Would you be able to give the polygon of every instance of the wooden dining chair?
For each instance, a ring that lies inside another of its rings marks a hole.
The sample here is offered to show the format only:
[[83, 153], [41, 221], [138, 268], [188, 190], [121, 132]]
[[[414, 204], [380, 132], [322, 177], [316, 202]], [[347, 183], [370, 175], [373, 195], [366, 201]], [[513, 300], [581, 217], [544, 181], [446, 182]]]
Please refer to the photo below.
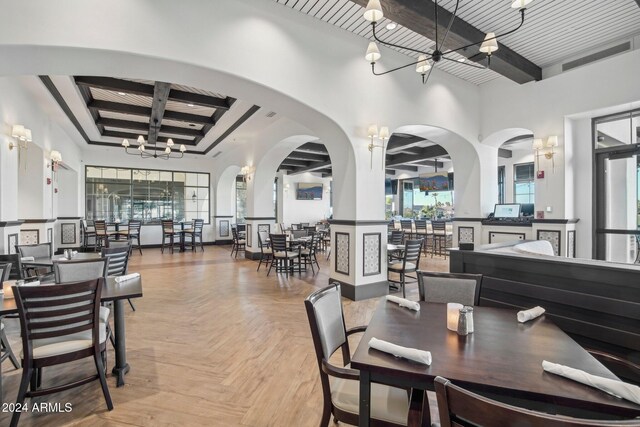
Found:
[[96, 235], [95, 228], [92, 221], [90, 225], [90, 222], [84, 219], [83, 218], [80, 222], [81, 228], [81, 234], [82, 248], [86, 249], [89, 245], [92, 238], [93, 240], [93, 246], [95, 250], [97, 244], [96, 239]]
[[[171, 218], [167, 220], [161, 220], [162, 230], [162, 236], [161, 253], [163, 253], [164, 249], [167, 245], [166, 242], [168, 238], [169, 245], [171, 249], [171, 253], [174, 253], [174, 246], [176, 242], [175, 238], [179, 233], [175, 231], [174, 226], [174, 222]], [[179, 244], [179, 238], [178, 241]]]
[[235, 255], [236, 259], [239, 251], [240, 250], [245, 251], [246, 247], [246, 239], [243, 239], [239, 238], [239, 236], [237, 228], [232, 228], [232, 239], [233, 237], [231, 256], [233, 256], [235, 250]]
[[[103, 248], [101, 251], [101, 257], [107, 259], [107, 269], [105, 277], [108, 276], [121, 276], [127, 274], [129, 257], [131, 252], [130, 244], [128, 241], [126, 246], [118, 247]], [[131, 299], [127, 299], [133, 311], [137, 311]]]
[[552, 415], [506, 404], [471, 392], [453, 384], [445, 378], [439, 376], [434, 379], [441, 427], [472, 426], [519, 426], [542, 427], [576, 427], [599, 426], [603, 427], [626, 426], [640, 426], [640, 419], [616, 421], [592, 420], [575, 418], [559, 415]]
[[414, 234], [413, 229], [413, 221], [409, 219], [410, 220], [401, 220], [400, 222], [401, 226], [401, 230], [403, 231], [406, 238], [411, 240]]
[[268, 233], [265, 231], [258, 231], [258, 244], [261, 252], [258, 266], [256, 271], [259, 271], [261, 264], [264, 263], [268, 265], [273, 262], [273, 253], [272, 249], [269, 244], [265, 243], [268, 238]]
[[273, 253], [273, 259], [270, 265], [267, 275], [268, 276], [275, 263], [276, 266], [276, 272], [280, 271], [284, 271], [287, 277], [297, 260], [298, 267], [298, 271], [301, 272], [300, 259], [300, 247], [295, 251], [289, 249], [287, 242], [287, 236], [283, 234], [270, 234], [270, 240]]
[[96, 239], [96, 244], [94, 248], [94, 252], [100, 249], [104, 246], [109, 246], [109, 234], [107, 230], [106, 220], [94, 220], [94, 224]]
[[[327, 427], [332, 414], [335, 421], [353, 425], [359, 425], [359, 371], [350, 367], [351, 357], [348, 336], [365, 331], [367, 326], [362, 326], [346, 329], [342, 307], [340, 285], [335, 283], [309, 295], [304, 302], [309, 323], [319, 370], [324, 402], [320, 426]], [[371, 385], [371, 426], [406, 426], [410, 416], [420, 412], [419, 405], [411, 405], [407, 390], [376, 383]], [[342, 366], [337, 366], [329, 360], [339, 348], [342, 352]]]
[[404, 240], [404, 232], [400, 230], [393, 230], [390, 235], [389, 239], [389, 243], [391, 244], [398, 245], [402, 245]]
[[[204, 219], [194, 219], [192, 229], [190, 232], [185, 232], [185, 243], [190, 246], [192, 251], [196, 251], [197, 241], [199, 239], [201, 251], [204, 251], [203, 238], [203, 233]], [[186, 240], [187, 236], [190, 240]]]
[[440, 303], [446, 303], [453, 302], [471, 306], [478, 305], [482, 280], [482, 274], [454, 273], [430, 272], [417, 270], [419, 296], [421, 301]]
[[415, 222], [415, 234], [416, 238], [420, 238], [423, 239], [423, 250], [426, 252], [428, 244], [428, 237], [429, 235], [427, 227], [427, 221], [423, 219], [417, 219], [413, 222]]
[[136, 242], [136, 246], [139, 251], [140, 255], [142, 255], [141, 245], [140, 240], [141, 227], [142, 223], [138, 220], [130, 220], [128, 226], [128, 232], [127, 237], [130, 243], [132, 250], [134, 246], [134, 239]]
[[[108, 410], [113, 410], [113, 405], [105, 376], [107, 331], [105, 325], [99, 321], [100, 300], [104, 278], [60, 285], [30, 286], [14, 287], [14, 293], [20, 318], [23, 351], [22, 360], [22, 374], [16, 404], [23, 405], [26, 397], [36, 397], [58, 392], [99, 380]], [[82, 359], [93, 356], [96, 374], [73, 382], [44, 389], [40, 388], [40, 377], [38, 373], [42, 368]], [[14, 411], [11, 421], [11, 427], [17, 426], [22, 411]]]
[[[22, 245], [16, 245], [16, 251], [20, 256], [22, 258], [28, 257], [39, 258], [52, 258], [52, 247], [51, 243], [38, 243], [40, 244]], [[30, 267], [24, 266], [24, 276], [36, 277], [40, 280], [50, 280], [51, 276], [51, 269], [47, 267]]]
[[311, 268], [313, 273], [315, 276], [314, 262], [317, 267], [319, 272], [320, 268], [317, 258], [317, 253], [319, 238], [319, 234], [315, 233], [311, 235], [311, 239], [309, 243], [306, 248], [301, 248], [300, 253], [300, 262], [305, 264], [305, 271], [308, 264]]
[[388, 272], [396, 273], [400, 275], [400, 280], [396, 281], [389, 279], [390, 282], [398, 283], [401, 285], [403, 298], [406, 297], [406, 277], [413, 277], [407, 274], [416, 272], [418, 268], [423, 240], [421, 239], [416, 240], [408, 240], [406, 241], [402, 259], [399, 260], [395, 259], [390, 260], [388, 266]]
[[447, 221], [431, 221], [432, 228], [432, 232], [430, 236], [432, 240], [431, 251], [431, 258], [436, 253], [440, 256], [444, 255], [446, 259], [446, 249], [450, 246], [452, 239], [452, 235], [447, 229]]
[[[11, 347], [5, 332], [5, 327], [1, 317], [0, 319], [0, 368], [3, 361], [9, 358], [15, 369], [19, 369], [20, 366], [16, 357]], [[3, 285], [3, 288], [9, 286], [9, 283], [3, 283], [10, 279], [12, 268], [12, 263], [0, 263], [0, 281]], [[1, 373], [1, 368], [0, 371], [0, 385], [2, 384]], [[2, 390], [0, 386], [0, 396], [2, 396], [1, 392]]]
[[76, 260], [57, 260], [53, 262], [53, 267], [55, 278], [55, 282], [59, 284], [63, 283], [67, 283], [106, 277], [107, 273], [108, 262], [107, 258], [103, 258]]
[[13, 254], [0, 254], [0, 263], [11, 263], [11, 268], [9, 273], [8, 280], [26, 280], [29, 278], [25, 274], [22, 264], [20, 254], [17, 253]]

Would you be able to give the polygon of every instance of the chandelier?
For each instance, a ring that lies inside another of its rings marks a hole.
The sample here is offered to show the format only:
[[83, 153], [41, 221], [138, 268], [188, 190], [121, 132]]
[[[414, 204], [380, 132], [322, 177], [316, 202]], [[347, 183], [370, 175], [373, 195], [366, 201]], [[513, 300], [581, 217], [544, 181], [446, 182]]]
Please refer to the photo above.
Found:
[[[123, 140], [121, 145], [125, 148], [125, 153], [132, 155], [138, 155], [143, 158], [160, 158], [166, 160], [173, 158], [182, 158], [186, 149], [185, 145], [181, 144], [179, 148], [179, 154], [173, 152], [171, 148], [175, 145], [171, 137], [167, 140], [164, 150], [158, 146], [158, 142], [151, 144], [146, 143], [144, 138], [141, 134], [137, 140], [138, 146], [137, 151], [129, 152], [130, 142], [126, 139]], [[150, 126], [156, 130], [156, 134], [160, 127], [158, 124], [158, 119], [154, 118], [154, 125]], [[150, 151], [146, 151], [148, 147]]]
[[[490, 68], [491, 54], [498, 50], [497, 39], [513, 33], [522, 27], [524, 23], [526, 6], [534, 0], [513, 0], [511, 7], [519, 10], [521, 18], [520, 23], [517, 27], [509, 31], [497, 35], [493, 32], [488, 32], [483, 40], [472, 43], [453, 49], [443, 50], [443, 47], [456, 16], [460, 0], [457, 0], [454, 11], [443, 36], [439, 38], [438, 29], [438, 0], [434, 0], [435, 18], [435, 44], [432, 51], [423, 51], [385, 41], [379, 38], [376, 32], [376, 25], [384, 16], [381, 5], [380, 0], [369, 0], [363, 18], [371, 23], [372, 31], [375, 42], [371, 41], [368, 46], [365, 57], [371, 64], [372, 73], [377, 76], [383, 75], [416, 65], [415, 71], [422, 75], [422, 83], [426, 84], [434, 67], [442, 60], [455, 62], [479, 69]], [[381, 55], [376, 42], [386, 46], [418, 53], [418, 60], [383, 72], [375, 72], [376, 61], [380, 59]], [[457, 60], [447, 55], [467, 49], [480, 44], [479, 51], [487, 55], [488, 67]]]

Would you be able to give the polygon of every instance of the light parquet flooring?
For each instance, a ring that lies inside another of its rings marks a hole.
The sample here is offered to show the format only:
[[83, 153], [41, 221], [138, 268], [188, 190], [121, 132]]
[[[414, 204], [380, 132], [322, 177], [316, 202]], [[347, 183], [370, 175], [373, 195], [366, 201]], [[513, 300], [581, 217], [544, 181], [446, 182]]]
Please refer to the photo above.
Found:
[[[67, 413], [23, 413], [20, 426], [108, 426], [119, 425], [144, 426], [317, 426], [320, 419], [322, 398], [319, 376], [303, 301], [308, 294], [328, 284], [328, 263], [323, 255], [319, 256], [321, 270], [315, 276], [310, 272], [288, 276], [273, 273], [267, 278], [265, 268], [256, 273], [257, 262], [230, 256], [230, 246], [207, 246], [205, 252], [162, 254], [156, 249], [146, 249], [143, 256], [136, 253], [132, 256], [129, 269], [143, 274], [144, 298], [134, 300], [136, 313], [126, 306], [127, 357], [131, 368], [124, 387], [116, 388], [113, 376], [108, 378], [115, 409], [107, 412], [98, 382], [94, 382], [72, 390], [35, 399], [31, 402], [71, 403], [73, 410]], [[89, 375], [93, 368], [91, 358], [64, 366], [45, 369], [43, 386], [62, 380]], [[380, 299], [356, 302], [343, 300], [347, 327], [366, 324]], [[15, 402], [21, 371], [13, 369], [8, 360], [3, 363], [3, 402]], [[420, 268], [433, 271], [448, 271], [448, 260], [422, 256]], [[14, 349], [18, 354], [21, 348], [17, 320], [4, 320]], [[417, 286], [414, 281], [407, 286], [408, 298], [418, 300]], [[10, 414], [0, 412], [0, 426], [8, 425]], [[108, 364], [113, 367], [114, 355], [110, 349]]]

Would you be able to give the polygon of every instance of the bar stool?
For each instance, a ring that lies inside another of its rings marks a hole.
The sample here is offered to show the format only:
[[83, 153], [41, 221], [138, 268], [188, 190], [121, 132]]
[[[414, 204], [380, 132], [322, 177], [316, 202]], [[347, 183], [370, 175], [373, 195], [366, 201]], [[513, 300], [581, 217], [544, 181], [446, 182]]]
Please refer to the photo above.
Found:
[[432, 221], [432, 245], [431, 258], [436, 252], [437, 247], [437, 254], [441, 256], [444, 255], [446, 259], [446, 249], [451, 241], [452, 235], [446, 229], [446, 221]]

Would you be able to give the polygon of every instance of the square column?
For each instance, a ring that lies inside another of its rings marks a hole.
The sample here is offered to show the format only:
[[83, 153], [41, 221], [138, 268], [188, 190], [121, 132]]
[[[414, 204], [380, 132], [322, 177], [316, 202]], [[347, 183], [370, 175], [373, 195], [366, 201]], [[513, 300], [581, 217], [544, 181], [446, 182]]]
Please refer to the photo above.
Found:
[[276, 217], [245, 217], [246, 231], [246, 244], [245, 257], [252, 260], [259, 259], [261, 255], [258, 238], [258, 232], [265, 231], [268, 233], [277, 233], [276, 222]]
[[387, 265], [387, 221], [365, 220], [360, 221], [352, 220], [329, 220], [331, 226], [330, 283], [340, 282], [343, 296], [355, 301], [382, 296], [388, 294]]

